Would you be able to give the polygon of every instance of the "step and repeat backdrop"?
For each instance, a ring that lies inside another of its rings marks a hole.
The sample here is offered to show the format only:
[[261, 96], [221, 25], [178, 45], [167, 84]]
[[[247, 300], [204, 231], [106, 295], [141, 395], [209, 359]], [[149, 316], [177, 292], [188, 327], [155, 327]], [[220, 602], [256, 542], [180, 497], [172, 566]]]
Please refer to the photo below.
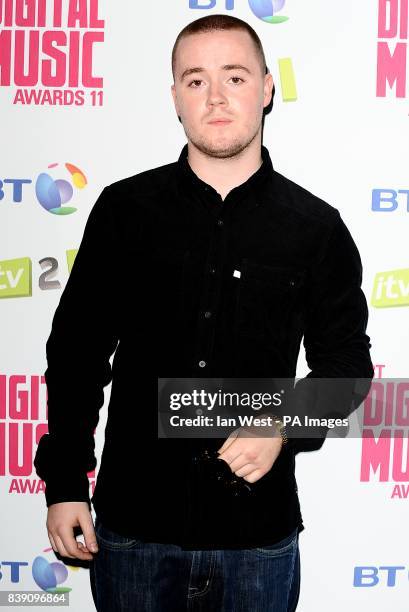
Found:
[[[368, 300], [372, 359], [377, 379], [407, 376], [409, 289], [408, 214], [409, 210], [408, 139], [408, 0], [369, 0], [353, 3], [318, 0], [174, 0], [109, 2], [102, 0], [0, 0], [0, 422], [0, 590], [38, 591], [57, 590], [69, 592], [72, 610], [93, 611], [88, 568], [66, 565], [56, 557], [47, 536], [44, 485], [32, 466], [38, 440], [47, 430], [45, 372], [45, 346], [54, 313], [71, 270], [88, 215], [105, 184], [176, 160], [186, 140], [182, 125], [178, 122], [171, 94], [171, 51], [178, 32], [190, 21], [212, 13], [228, 13], [246, 21], [259, 33], [276, 89], [273, 109], [265, 121], [263, 142], [269, 149], [275, 169], [339, 209], [358, 246], [363, 264], [363, 289]], [[300, 537], [302, 572], [299, 612], [359, 612], [367, 605], [374, 612], [407, 612], [409, 604], [409, 553], [407, 525], [409, 497], [408, 438], [409, 422], [400, 414], [403, 437], [395, 444], [393, 416], [381, 413], [378, 422], [391, 432], [388, 443], [380, 448], [361, 439], [329, 438], [319, 452], [297, 454], [296, 472], [305, 527]], [[91, 495], [94, 490], [102, 448], [110, 390], [108, 386], [96, 434], [97, 469], [88, 474]], [[106, 290], [123, 294], [116, 278], [106, 277]], [[309, 370], [301, 350], [296, 376], [304, 376]], [[128, 465], [130, 495], [136, 478], [135, 466]], [[76, 363], [67, 374], [67, 384], [76, 385]], [[107, 250], [99, 259], [114, 258], [119, 268], [123, 263]], [[66, 316], [81, 317], [81, 305]], [[133, 282], [132, 262], [128, 262], [129, 282]]]

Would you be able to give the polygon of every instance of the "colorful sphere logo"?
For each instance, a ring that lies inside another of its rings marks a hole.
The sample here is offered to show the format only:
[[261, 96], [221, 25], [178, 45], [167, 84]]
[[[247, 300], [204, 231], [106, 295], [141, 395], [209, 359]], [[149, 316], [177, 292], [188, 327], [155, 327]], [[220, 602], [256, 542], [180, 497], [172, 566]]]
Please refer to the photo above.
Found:
[[280, 23], [285, 21], [289, 19], [289, 18], [285, 16], [275, 15], [283, 8], [285, 4], [285, 0], [249, 0], [249, 5], [254, 14], [260, 19], [269, 23]]
[[69, 587], [59, 587], [58, 584], [65, 582], [68, 576], [68, 571], [66, 566], [60, 562], [55, 562], [49, 563], [43, 556], [38, 556], [33, 560], [32, 571], [33, 579], [42, 590], [52, 593], [65, 593], [73, 590]]
[[[73, 186], [77, 189], [82, 189], [87, 185], [87, 180], [83, 172], [73, 164], [65, 163], [64, 166], [70, 175], [71, 181], [63, 179], [54, 179], [49, 173], [42, 173], [38, 176], [35, 187], [36, 195], [41, 206], [51, 213], [59, 215], [64, 215], [71, 214], [78, 209], [71, 206], [61, 206], [71, 200], [74, 191]], [[58, 162], [47, 166], [51, 169], [59, 166]]]

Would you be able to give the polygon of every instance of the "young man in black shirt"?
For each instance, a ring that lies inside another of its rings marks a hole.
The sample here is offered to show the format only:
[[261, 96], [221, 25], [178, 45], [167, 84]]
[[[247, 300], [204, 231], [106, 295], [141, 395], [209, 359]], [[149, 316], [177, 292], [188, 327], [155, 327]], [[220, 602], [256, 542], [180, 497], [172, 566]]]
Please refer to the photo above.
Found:
[[[176, 111], [188, 139], [176, 162], [143, 172], [105, 187], [89, 215], [78, 254], [55, 315], [47, 345], [48, 432], [40, 441], [35, 460], [36, 473], [46, 482], [47, 528], [52, 548], [64, 557], [90, 560], [92, 592], [97, 610], [174, 611], [195, 610], [294, 612], [300, 589], [299, 532], [304, 530], [294, 474], [296, 453], [321, 448], [325, 437], [284, 437], [278, 418], [269, 436], [245, 435], [243, 428], [224, 441], [157, 438], [157, 384], [160, 377], [212, 378], [216, 377], [294, 378], [302, 338], [311, 379], [335, 377], [373, 377], [366, 330], [368, 309], [361, 287], [362, 268], [358, 250], [337, 209], [277, 172], [262, 141], [263, 116], [272, 101], [274, 86], [258, 36], [247, 23], [227, 15], [210, 15], [188, 25], [177, 37], [172, 56], [173, 85], [171, 89]], [[102, 458], [92, 502], [97, 513], [94, 530], [87, 473], [96, 467], [94, 433], [104, 399], [103, 388], [113, 381]], [[75, 528], [83, 532], [85, 543], [75, 541]]]

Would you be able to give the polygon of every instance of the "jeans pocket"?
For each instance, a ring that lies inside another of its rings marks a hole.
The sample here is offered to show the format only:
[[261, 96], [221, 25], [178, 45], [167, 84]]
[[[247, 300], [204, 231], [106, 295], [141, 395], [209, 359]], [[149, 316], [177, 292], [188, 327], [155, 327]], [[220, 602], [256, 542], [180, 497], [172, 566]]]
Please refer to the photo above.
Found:
[[96, 519], [94, 528], [98, 544], [100, 546], [105, 549], [114, 550], [123, 550], [132, 549], [142, 544], [143, 541], [120, 534], [109, 529], [98, 519]]
[[276, 543], [270, 545], [266, 545], [261, 547], [257, 547], [252, 550], [263, 555], [270, 556], [278, 556], [286, 553], [293, 550], [296, 546], [298, 541], [298, 527], [293, 531], [288, 536]]

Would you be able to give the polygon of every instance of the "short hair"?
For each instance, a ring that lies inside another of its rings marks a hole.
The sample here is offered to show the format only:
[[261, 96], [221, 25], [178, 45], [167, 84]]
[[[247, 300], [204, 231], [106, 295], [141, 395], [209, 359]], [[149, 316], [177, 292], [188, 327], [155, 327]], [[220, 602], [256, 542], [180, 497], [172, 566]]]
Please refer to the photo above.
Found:
[[181, 39], [189, 35], [193, 34], [216, 31], [231, 30], [243, 30], [248, 32], [255, 46], [256, 51], [259, 57], [262, 70], [262, 74], [267, 74], [269, 71], [267, 66], [263, 47], [259, 37], [253, 28], [246, 22], [234, 16], [223, 14], [212, 14], [197, 19], [190, 23], [181, 30], [177, 37], [173, 47], [171, 61], [173, 78], [175, 78], [176, 53], [178, 45]]

